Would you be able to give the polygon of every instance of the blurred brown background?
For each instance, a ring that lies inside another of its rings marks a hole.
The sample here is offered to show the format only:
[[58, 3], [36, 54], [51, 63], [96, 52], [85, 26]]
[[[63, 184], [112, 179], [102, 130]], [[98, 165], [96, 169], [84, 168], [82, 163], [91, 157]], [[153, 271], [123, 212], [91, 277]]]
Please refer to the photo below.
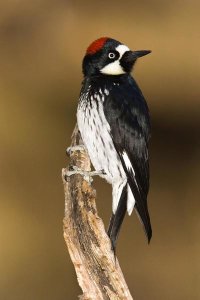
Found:
[[[0, 3], [0, 136], [1, 140], [0, 155], [0, 300], [35, 300], [76, 299], [80, 292], [76, 279], [75, 273], [64, 243], [62, 233], [62, 223], [64, 207], [63, 187], [61, 181], [61, 168], [67, 165], [65, 149], [70, 143], [70, 137], [76, 121], [76, 109], [81, 80], [81, 61], [88, 44], [100, 36], [110, 36], [123, 42], [133, 49], [152, 49], [152, 54], [140, 60], [135, 68], [134, 75], [148, 101], [152, 117], [151, 162], [151, 187], [149, 197], [149, 205], [153, 229], [152, 243], [148, 246], [141, 226], [135, 214], [130, 218], [126, 218], [118, 243], [118, 256], [130, 289], [136, 300], [200, 300], [200, 181], [200, 83], [200, 20], [199, 16], [200, 2], [196, 0], [186, 1], [175, 0], [167, 1], [150, 0], [130, 1], [88, 1], [36, 0], [32, 1], [18, 0], [7, 0]], [[111, 209], [111, 189], [103, 180], [95, 179], [98, 196], [98, 206], [100, 214], [107, 224]]]

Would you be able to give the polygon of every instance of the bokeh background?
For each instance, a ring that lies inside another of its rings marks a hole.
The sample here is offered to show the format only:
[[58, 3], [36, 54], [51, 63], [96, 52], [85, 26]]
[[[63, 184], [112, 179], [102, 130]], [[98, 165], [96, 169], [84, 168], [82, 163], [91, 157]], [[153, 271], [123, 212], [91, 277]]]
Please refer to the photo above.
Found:
[[[135, 67], [134, 75], [148, 101], [152, 120], [152, 136], [150, 148], [151, 163], [151, 187], [149, 195], [149, 205], [153, 229], [153, 238], [151, 244], [147, 244], [142, 228], [135, 214], [125, 220], [118, 243], [118, 256], [130, 289], [136, 300], [200, 300], [200, 117], [200, 20], [199, 16], [200, 2], [196, 0], [165, 0], [116, 1], [24, 0], [9, 0], [0, 2], [0, 160], [0, 300], [35, 300], [76, 299], [81, 292], [78, 286], [75, 273], [63, 240], [62, 223], [64, 208], [63, 186], [61, 180], [61, 168], [67, 165], [65, 150], [70, 143], [70, 137], [76, 121], [76, 107], [82, 78], [81, 69], [81, 61], [88, 43], [101, 36], [110, 36], [123, 42], [133, 49], [152, 49], [152, 54], [140, 60]], [[95, 184], [97, 191], [99, 212], [107, 225], [111, 209], [111, 188], [103, 181], [96, 177]]]

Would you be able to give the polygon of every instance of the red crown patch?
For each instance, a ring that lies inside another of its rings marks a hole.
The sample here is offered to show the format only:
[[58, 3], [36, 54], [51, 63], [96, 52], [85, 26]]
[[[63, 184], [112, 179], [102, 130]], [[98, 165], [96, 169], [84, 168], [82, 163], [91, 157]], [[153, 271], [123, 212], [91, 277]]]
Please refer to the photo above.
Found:
[[86, 54], [87, 54], [91, 55], [94, 54], [103, 48], [104, 45], [109, 38], [107, 37], [104, 37], [100, 38], [96, 40], [92, 43], [90, 45], [87, 49]]

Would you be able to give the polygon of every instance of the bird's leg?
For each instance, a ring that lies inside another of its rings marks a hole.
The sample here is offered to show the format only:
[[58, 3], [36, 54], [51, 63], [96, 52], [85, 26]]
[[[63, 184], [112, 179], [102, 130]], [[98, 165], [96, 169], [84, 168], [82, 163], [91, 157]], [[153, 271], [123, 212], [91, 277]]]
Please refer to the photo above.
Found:
[[[83, 176], [85, 180], [89, 182], [90, 184], [93, 180], [92, 177], [95, 176], [106, 175], [106, 174], [104, 170], [94, 171], [84, 171], [75, 166], [73, 166], [72, 165], [71, 170], [67, 171], [66, 176], [67, 177], [71, 176], [72, 175], [79, 174]], [[70, 155], [75, 151], [87, 150], [86, 149], [84, 145], [77, 145], [75, 146], [69, 147], [66, 149], [66, 153], [69, 155]]]
[[66, 176], [68, 177], [72, 175], [78, 174], [82, 175], [84, 179], [90, 183], [93, 181], [92, 177], [94, 176], [105, 175], [105, 171], [104, 170], [96, 171], [84, 171], [75, 166], [72, 166], [72, 170], [70, 170], [66, 172]]
[[91, 171], [89, 172], [91, 177], [96, 176], [106, 175], [106, 174], [104, 170], [101, 170], [97, 171]]

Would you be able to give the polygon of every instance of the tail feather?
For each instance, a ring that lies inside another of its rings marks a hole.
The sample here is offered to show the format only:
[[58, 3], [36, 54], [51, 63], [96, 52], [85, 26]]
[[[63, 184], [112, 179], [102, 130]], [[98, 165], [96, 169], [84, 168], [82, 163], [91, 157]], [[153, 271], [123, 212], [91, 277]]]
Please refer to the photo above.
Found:
[[108, 235], [110, 238], [112, 246], [112, 250], [113, 250], [115, 254], [116, 247], [116, 243], [119, 233], [121, 226], [127, 210], [127, 184], [126, 184], [123, 189], [121, 194], [117, 209], [114, 215], [114, 212], [110, 220], [108, 231]]
[[145, 233], [149, 242], [150, 242], [152, 235], [152, 231], [150, 219], [148, 211], [146, 196], [140, 191], [142, 190], [138, 190], [138, 187], [134, 184], [129, 184], [136, 201], [135, 204], [135, 209], [142, 224], [143, 224]]
[[[149, 214], [148, 211], [147, 202], [147, 198], [149, 182], [148, 166], [148, 162], [146, 160], [145, 169], [144, 167], [145, 172], [144, 174], [139, 170], [138, 166], [139, 165], [134, 163], [134, 159], [133, 158], [130, 160], [129, 156], [122, 151], [123, 152], [119, 152], [119, 155], [121, 159], [122, 165], [125, 171], [127, 176], [128, 184], [132, 192], [133, 196], [135, 200], [134, 207], [142, 224], [143, 224], [146, 236], [147, 236], [148, 242], [150, 242], [152, 235], [152, 231]], [[143, 176], [145, 176], [145, 180], [143, 180]], [[130, 211], [128, 210], [129, 213], [131, 213], [131, 208]]]
[[126, 184], [123, 189], [120, 198], [116, 212], [112, 214], [109, 225], [108, 231], [108, 235], [110, 238], [112, 246], [112, 250], [116, 253], [116, 244], [120, 229], [126, 213], [127, 209], [128, 189], [128, 185], [129, 185], [130, 188], [134, 196], [135, 200], [135, 205], [134, 207], [138, 216], [140, 220], [143, 225], [146, 236], [147, 236], [148, 242], [150, 242], [152, 235], [152, 231], [149, 214], [148, 211], [147, 202], [145, 197], [143, 193], [139, 191], [137, 186], [132, 184], [130, 186], [130, 184]]
[[148, 241], [149, 244], [152, 236], [152, 231], [149, 215], [149, 214], [147, 209], [147, 207], [145, 212], [136, 202], [135, 207], [135, 209], [140, 220], [143, 225], [145, 233], [147, 237]]

